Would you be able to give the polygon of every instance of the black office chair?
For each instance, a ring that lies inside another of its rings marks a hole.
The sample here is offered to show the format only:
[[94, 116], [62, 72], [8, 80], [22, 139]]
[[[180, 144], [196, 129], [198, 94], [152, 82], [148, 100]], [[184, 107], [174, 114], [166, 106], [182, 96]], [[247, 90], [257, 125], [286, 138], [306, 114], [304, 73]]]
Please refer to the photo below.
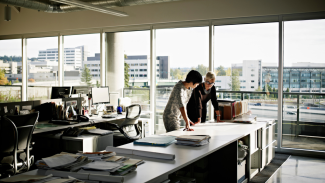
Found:
[[1, 176], [6, 175], [14, 175], [21, 172], [28, 171], [34, 161], [34, 156], [29, 154], [32, 148], [30, 145], [32, 136], [39, 114], [38, 112], [29, 114], [13, 116], [3, 116], [1, 121], [0, 132], [0, 171]]
[[114, 131], [114, 145], [115, 147], [126, 144], [132, 142], [141, 138], [141, 130], [139, 129], [138, 122], [141, 112], [141, 106], [138, 104], [133, 104], [127, 107], [126, 108], [126, 118], [117, 120], [112, 123], [107, 123], [103, 124], [105, 125], [104, 129], [106, 129]]

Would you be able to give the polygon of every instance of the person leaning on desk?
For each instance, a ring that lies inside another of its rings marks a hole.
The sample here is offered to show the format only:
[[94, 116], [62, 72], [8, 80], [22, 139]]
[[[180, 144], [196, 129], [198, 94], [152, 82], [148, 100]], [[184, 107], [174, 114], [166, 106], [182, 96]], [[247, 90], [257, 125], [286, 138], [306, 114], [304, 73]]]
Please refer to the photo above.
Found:
[[209, 71], [206, 75], [204, 83], [200, 83], [200, 85], [194, 89], [190, 99], [187, 105], [187, 114], [190, 120], [195, 122], [190, 124], [193, 125], [201, 123], [204, 123], [206, 120], [207, 107], [207, 103], [210, 99], [215, 110], [217, 118], [217, 122], [222, 122], [220, 119], [220, 114], [218, 106], [217, 98], [216, 93], [216, 89], [214, 85], [216, 77], [215, 73], [211, 71]]
[[189, 131], [193, 131], [194, 130], [190, 128], [190, 123], [194, 123], [188, 119], [186, 111], [186, 106], [190, 98], [192, 93], [192, 89], [196, 88], [202, 81], [202, 75], [198, 72], [194, 70], [192, 70], [187, 74], [185, 82], [180, 80], [176, 85], [175, 85], [171, 93], [163, 114], [163, 121], [167, 132], [181, 129], [180, 128], [180, 116], [182, 115], [183, 118], [186, 124], [185, 130]]

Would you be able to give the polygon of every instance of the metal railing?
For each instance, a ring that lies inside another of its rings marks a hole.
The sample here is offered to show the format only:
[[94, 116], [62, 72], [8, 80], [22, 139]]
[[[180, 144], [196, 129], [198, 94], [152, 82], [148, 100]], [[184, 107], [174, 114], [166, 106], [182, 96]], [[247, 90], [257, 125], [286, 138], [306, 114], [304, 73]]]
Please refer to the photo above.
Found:
[[0, 85], [0, 101], [1, 103], [6, 102], [20, 102], [22, 99], [22, 86], [20, 85]]

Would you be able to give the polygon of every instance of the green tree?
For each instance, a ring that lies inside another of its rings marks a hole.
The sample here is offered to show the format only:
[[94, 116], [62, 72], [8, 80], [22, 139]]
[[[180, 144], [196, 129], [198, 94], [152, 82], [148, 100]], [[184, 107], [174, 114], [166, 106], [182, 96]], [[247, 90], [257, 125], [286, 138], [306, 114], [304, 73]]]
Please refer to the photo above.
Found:
[[176, 68], [174, 69], [170, 69], [171, 76], [174, 80], [175, 79], [181, 80], [185, 78], [186, 74], [187, 73], [183, 73], [178, 67], [178, 69]]
[[221, 65], [217, 68], [217, 76], [226, 76], [226, 72], [224, 67]]
[[6, 76], [5, 78], [5, 70], [3, 69], [1, 70], [0, 71], [0, 85], [11, 85], [11, 82], [10, 84], [7, 78]]
[[232, 91], [240, 91], [240, 87], [239, 72], [237, 70], [233, 70], [232, 73], [231, 79], [231, 83], [229, 83], [230, 88], [231, 86]]
[[129, 65], [126, 63], [124, 63], [124, 84], [125, 86], [123, 87], [129, 87], [129, 74], [128, 73], [129, 69]]
[[197, 71], [203, 76], [205, 76], [208, 71], [208, 67], [207, 67], [202, 64], [201, 64], [199, 65], [198, 66]]
[[92, 77], [92, 76], [88, 67], [86, 66], [88, 65], [85, 65], [83, 70], [82, 73], [81, 78], [81, 82], [83, 82], [87, 84], [87, 86], [92, 86], [92, 81], [91, 83]]

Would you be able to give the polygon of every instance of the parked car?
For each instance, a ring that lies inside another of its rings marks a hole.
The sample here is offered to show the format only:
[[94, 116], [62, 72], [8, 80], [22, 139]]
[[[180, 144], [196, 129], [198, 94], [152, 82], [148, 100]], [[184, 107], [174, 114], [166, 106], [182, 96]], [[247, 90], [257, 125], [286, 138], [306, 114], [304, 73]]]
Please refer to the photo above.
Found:
[[261, 103], [256, 103], [255, 106], [261, 106]]
[[296, 112], [288, 111], [287, 114], [292, 115], [296, 115]]
[[297, 107], [293, 106], [287, 106], [287, 108], [290, 108], [295, 109]]

